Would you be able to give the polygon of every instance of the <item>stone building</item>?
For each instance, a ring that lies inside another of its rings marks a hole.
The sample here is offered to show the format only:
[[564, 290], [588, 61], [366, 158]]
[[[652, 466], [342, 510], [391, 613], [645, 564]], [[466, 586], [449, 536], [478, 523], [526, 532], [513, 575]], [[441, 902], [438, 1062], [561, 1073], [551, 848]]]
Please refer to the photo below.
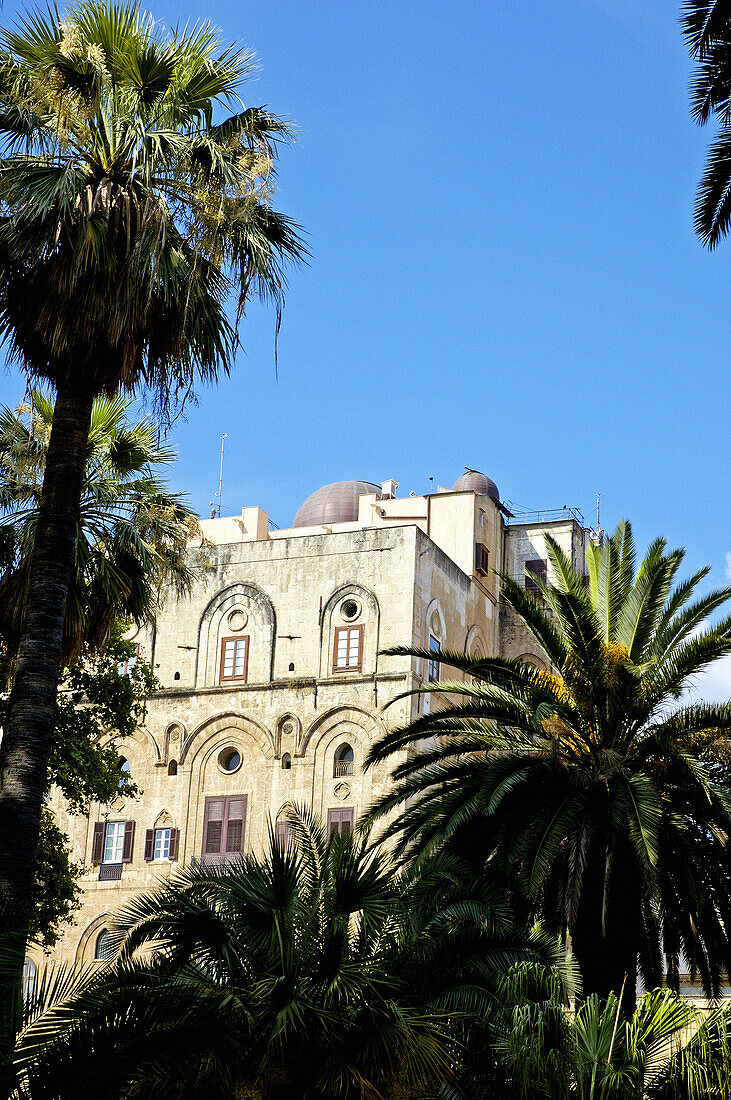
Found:
[[[439, 648], [464, 649], [473, 654], [519, 656], [542, 665], [544, 655], [501, 599], [499, 573], [509, 573], [530, 588], [538, 576], [551, 578], [543, 536], [550, 531], [579, 568], [583, 566], [587, 533], [579, 514], [570, 509], [517, 519], [504, 507], [495, 484], [483, 474], [467, 470], [452, 487], [424, 496], [397, 497], [398, 483], [338, 482], [318, 490], [300, 507], [289, 530], [274, 530], [262, 508], [245, 506], [240, 516], [205, 520], [205, 565], [190, 596], [170, 599], [155, 623], [134, 638], [164, 686], [149, 702], [145, 725], [119, 745], [122, 767], [129, 768], [142, 793], [138, 799], [96, 806], [88, 819], [67, 815], [57, 794], [50, 805], [73, 844], [73, 858], [85, 864], [83, 905], [56, 951], [59, 958], [83, 963], [106, 956], [108, 916], [134, 895], [193, 859], [223, 861], [241, 852], [261, 850], [284, 804], [292, 800], [313, 807], [332, 829], [347, 830], [387, 784], [391, 765], [363, 772], [364, 755], [375, 738], [416, 716], [432, 697], [414, 696], [387, 705], [403, 692], [439, 677]], [[433, 650], [432, 660], [385, 656], [382, 651], [397, 644]]]

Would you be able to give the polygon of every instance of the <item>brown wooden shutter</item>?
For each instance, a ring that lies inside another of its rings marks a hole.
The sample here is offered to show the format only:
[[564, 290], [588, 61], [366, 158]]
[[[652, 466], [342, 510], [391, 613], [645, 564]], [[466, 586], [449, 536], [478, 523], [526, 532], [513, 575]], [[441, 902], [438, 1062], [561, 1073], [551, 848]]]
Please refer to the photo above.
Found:
[[541, 581], [545, 584], [547, 580], [547, 559], [534, 559], [525, 561], [525, 589], [532, 592], [540, 593], [540, 589], [537, 581]]
[[333, 831], [339, 831], [340, 817], [340, 809], [329, 809], [327, 815], [327, 829], [328, 837], [332, 835]]
[[247, 795], [231, 797], [227, 801], [227, 815], [225, 849], [226, 854], [238, 854], [243, 852], [244, 844]]
[[135, 825], [135, 821], [125, 821], [122, 863], [128, 863], [132, 861], [133, 844]]
[[100, 864], [102, 859], [104, 839], [105, 826], [103, 822], [94, 823], [92, 846], [92, 864]]
[[222, 853], [223, 831], [226, 802], [226, 798], [206, 798], [204, 816], [202, 852], [203, 857], [217, 857]]
[[175, 828], [171, 830], [169, 846], [169, 852], [168, 857], [172, 862], [178, 859], [179, 838], [179, 830]]
[[328, 810], [327, 822], [328, 836], [337, 831], [340, 835], [346, 835], [352, 832], [354, 823], [354, 810], [351, 806], [350, 808], [338, 808]]
[[145, 861], [152, 861], [154, 856], [154, 849], [155, 833], [154, 829], [147, 829], [145, 835], [144, 858]]

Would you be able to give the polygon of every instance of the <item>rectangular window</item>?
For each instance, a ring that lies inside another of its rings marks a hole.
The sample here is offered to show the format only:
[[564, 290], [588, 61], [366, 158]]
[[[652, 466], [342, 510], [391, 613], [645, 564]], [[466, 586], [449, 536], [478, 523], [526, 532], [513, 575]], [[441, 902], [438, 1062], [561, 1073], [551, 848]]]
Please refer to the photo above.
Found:
[[327, 822], [328, 836], [332, 835], [333, 832], [337, 832], [341, 835], [347, 835], [353, 831], [354, 823], [354, 808], [342, 808], [328, 809]]
[[229, 797], [210, 797], [205, 800], [202, 857], [207, 862], [222, 862], [240, 855], [244, 849], [247, 795], [237, 795]]
[[335, 632], [333, 652], [333, 672], [361, 670], [362, 656], [363, 624], [351, 627], [336, 628]]
[[[428, 678], [429, 682], [438, 682], [440, 678], [440, 661], [435, 657], [428, 661]], [[434, 636], [430, 636], [429, 647], [430, 652], [438, 654], [440, 650], [440, 642]]]
[[547, 559], [534, 559], [525, 561], [525, 590], [536, 594], [540, 594], [539, 581], [546, 583], [547, 579]]
[[169, 859], [171, 835], [172, 831], [170, 828], [157, 828], [154, 833], [153, 860]]
[[125, 832], [125, 821], [116, 821], [106, 823], [104, 838], [104, 844], [102, 862], [105, 864], [121, 864], [123, 859]]
[[275, 834], [277, 842], [283, 850], [291, 852], [295, 849], [295, 836], [294, 831], [289, 822], [283, 821], [278, 821], [275, 826]]
[[220, 682], [235, 680], [246, 682], [248, 670], [248, 658], [249, 636], [236, 636], [222, 639], [221, 648], [220, 671]]
[[173, 861], [177, 860], [179, 837], [179, 830], [171, 827], [161, 827], [153, 829], [146, 830], [144, 853], [144, 859], [148, 862], [155, 860], [168, 860]]
[[486, 577], [489, 573], [489, 555], [487, 547], [481, 543], [477, 543], [475, 547], [475, 574]]

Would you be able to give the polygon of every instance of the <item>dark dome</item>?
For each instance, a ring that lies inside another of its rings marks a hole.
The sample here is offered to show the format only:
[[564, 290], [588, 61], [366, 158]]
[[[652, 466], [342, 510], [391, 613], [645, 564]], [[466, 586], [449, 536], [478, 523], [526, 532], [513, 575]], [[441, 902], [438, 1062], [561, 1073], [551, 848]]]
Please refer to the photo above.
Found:
[[377, 498], [381, 499], [381, 488], [370, 482], [352, 480], [337, 482], [321, 487], [308, 497], [298, 510], [293, 520], [292, 527], [304, 527], [334, 524], [358, 520], [358, 501], [361, 496], [375, 494]]
[[458, 492], [465, 492], [470, 491], [490, 498], [499, 502], [499, 492], [497, 487], [493, 481], [485, 475], [477, 471], [468, 470], [453, 484], [452, 490]]

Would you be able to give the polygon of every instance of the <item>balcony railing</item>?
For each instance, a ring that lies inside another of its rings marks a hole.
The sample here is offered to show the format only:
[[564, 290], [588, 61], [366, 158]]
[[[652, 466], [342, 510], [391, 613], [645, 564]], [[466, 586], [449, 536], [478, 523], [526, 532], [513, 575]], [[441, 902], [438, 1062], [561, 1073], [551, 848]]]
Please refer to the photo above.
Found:
[[105, 881], [117, 881], [121, 879], [123, 863], [102, 863], [99, 868], [99, 874], [98, 879], [100, 882]]
[[337, 761], [334, 766], [334, 777], [339, 778], [353, 775], [353, 761]]

